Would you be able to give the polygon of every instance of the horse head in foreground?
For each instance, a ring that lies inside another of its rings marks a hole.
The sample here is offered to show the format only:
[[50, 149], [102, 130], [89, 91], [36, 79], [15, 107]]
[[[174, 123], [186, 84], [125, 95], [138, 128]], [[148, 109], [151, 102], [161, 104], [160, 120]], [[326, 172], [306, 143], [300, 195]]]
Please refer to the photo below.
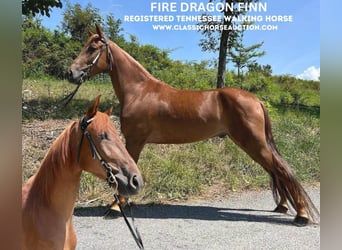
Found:
[[252, 94], [237, 88], [229, 87], [202, 91], [196, 90], [183, 90], [177, 89], [155, 78], [140, 64], [126, 52], [104, 35], [100, 28], [96, 24], [96, 34], [90, 33], [87, 41], [80, 53], [70, 66], [68, 73], [68, 78], [70, 82], [80, 85], [86, 79], [99, 73], [107, 72], [111, 78], [113, 87], [120, 104], [121, 110], [120, 114], [121, 130], [126, 140], [126, 147], [133, 159], [137, 162], [144, 145], [148, 143], [189, 143], [217, 136], [222, 137], [226, 135], [255, 161], [260, 164], [271, 177], [272, 189], [277, 206], [275, 211], [285, 213], [288, 209], [288, 202], [296, 211], [295, 224], [301, 226], [307, 225], [310, 221], [319, 223], [319, 212], [302, 186], [298, 181], [287, 162], [283, 158], [279, 152], [273, 139], [271, 124], [266, 108], [260, 100]]
[[53, 143], [41, 164], [36, 174], [31, 177], [22, 187], [22, 233], [23, 249], [76, 249], [76, 237], [72, 222], [73, 209], [76, 199], [82, 171], [87, 171], [102, 179], [107, 180], [108, 184], [125, 196], [137, 194], [143, 185], [143, 180], [135, 162], [129, 155], [109, 117], [111, 109], [103, 113], [98, 111], [101, 96], [98, 96], [81, 121], [76, 121], [69, 125]]

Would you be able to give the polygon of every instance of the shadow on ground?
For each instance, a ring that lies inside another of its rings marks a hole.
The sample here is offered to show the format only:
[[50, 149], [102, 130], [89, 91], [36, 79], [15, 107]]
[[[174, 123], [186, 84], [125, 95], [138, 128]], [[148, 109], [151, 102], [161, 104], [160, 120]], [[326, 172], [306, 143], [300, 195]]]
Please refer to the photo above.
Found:
[[[195, 205], [161, 204], [149, 204], [145, 205], [132, 205], [131, 209], [126, 207], [125, 210], [126, 214], [130, 216], [132, 215], [136, 218], [147, 219], [175, 219], [196, 220], [219, 221], [243, 221], [267, 223], [287, 225], [291, 225], [293, 218], [287, 215], [284, 215], [265, 210], [245, 209], [225, 208], [210, 206]], [[97, 206], [95, 207], [83, 207], [75, 208], [74, 215], [80, 217], [101, 217], [105, 215], [108, 210], [108, 206]], [[112, 218], [117, 217], [117, 212], [111, 210], [109, 214], [106, 218], [107, 219], [113, 215]]]

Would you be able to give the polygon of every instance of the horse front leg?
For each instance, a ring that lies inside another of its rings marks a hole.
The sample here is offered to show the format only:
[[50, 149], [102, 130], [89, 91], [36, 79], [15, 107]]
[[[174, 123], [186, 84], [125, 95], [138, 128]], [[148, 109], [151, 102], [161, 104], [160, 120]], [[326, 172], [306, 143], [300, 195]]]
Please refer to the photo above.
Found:
[[74, 227], [72, 223], [72, 217], [67, 221], [66, 228], [66, 236], [63, 250], [72, 250], [76, 249], [77, 240], [76, 233]]
[[128, 138], [126, 138], [126, 148], [128, 152], [136, 163], [138, 162], [140, 155], [141, 152], [145, 144], [144, 142], [140, 142], [134, 139]]
[[119, 205], [120, 204], [122, 208], [127, 205], [128, 198], [119, 194], [118, 196], [118, 200], [116, 200], [112, 203], [109, 212], [105, 215], [108, 216], [108, 215], [112, 218], [118, 218], [121, 214], [120, 208]]

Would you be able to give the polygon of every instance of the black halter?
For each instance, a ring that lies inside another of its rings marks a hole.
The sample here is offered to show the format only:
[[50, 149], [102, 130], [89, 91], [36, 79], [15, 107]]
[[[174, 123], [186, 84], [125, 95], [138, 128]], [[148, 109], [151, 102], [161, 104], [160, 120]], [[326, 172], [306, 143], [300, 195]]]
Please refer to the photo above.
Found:
[[95, 145], [91, 137], [91, 136], [87, 130], [87, 126], [93, 121], [94, 117], [87, 119], [86, 121], [83, 117], [80, 121], [80, 127], [83, 133], [80, 140], [77, 153], [77, 160], [79, 163], [80, 152], [84, 136], [86, 136], [87, 139], [89, 143], [92, 154], [93, 159], [95, 159], [95, 155], [97, 157], [106, 172], [107, 176], [106, 180], [110, 187], [114, 187], [114, 184], [117, 189], [118, 185], [115, 175], [114, 175], [112, 170], [106, 161], [102, 158]]

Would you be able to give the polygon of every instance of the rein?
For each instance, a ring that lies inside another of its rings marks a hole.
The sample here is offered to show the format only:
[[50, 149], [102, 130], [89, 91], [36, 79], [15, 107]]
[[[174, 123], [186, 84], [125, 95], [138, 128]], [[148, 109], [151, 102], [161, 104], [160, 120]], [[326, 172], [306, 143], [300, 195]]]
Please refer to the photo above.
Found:
[[[84, 136], [86, 137], [89, 143], [93, 160], [96, 156], [97, 157], [106, 172], [107, 176], [106, 180], [109, 186], [111, 187], [115, 186], [116, 190], [117, 191], [118, 185], [116, 178], [107, 162], [102, 158], [95, 145], [91, 137], [91, 136], [87, 130], [88, 125], [93, 121], [94, 117], [91, 118], [87, 120], [86, 121], [83, 117], [80, 121], [80, 127], [83, 133], [78, 146], [77, 155], [77, 160], [79, 164], [80, 152]], [[132, 223], [134, 227], [134, 229], [132, 226], [129, 222], [127, 217], [120, 203], [117, 192], [114, 196], [114, 202], [117, 202], [121, 213], [138, 247], [143, 250], [144, 248], [140, 234], [137, 228], [134, 224], [134, 218], [131, 212]]]
[[61, 100], [61, 103], [65, 101], [64, 106], [65, 106], [71, 101], [81, 85], [84, 81], [84, 78], [89, 78], [89, 75], [91, 70], [94, 65], [96, 65], [104, 50], [104, 46], [106, 47], [107, 53], [106, 59], [107, 61], [108, 67], [108, 71], [112, 71], [113, 66], [113, 62], [112, 53], [109, 47], [109, 45], [108, 41], [105, 37], [101, 37], [100, 40], [103, 44], [100, 50], [96, 56], [90, 64], [81, 69], [84, 73], [81, 78], [75, 89], [65, 97]]
[[127, 217], [121, 205], [117, 194], [114, 194], [114, 200], [113, 205], [116, 201], [120, 209], [121, 214], [123, 217], [125, 221], [125, 222], [129, 229], [136, 243], [139, 248], [140, 249], [144, 250], [144, 248], [142, 240], [139, 232], [137, 227], [136, 227], [134, 222], [134, 218], [132, 214], [131, 206], [132, 205], [128, 204], [131, 212], [131, 217], [134, 228], [132, 226], [129, 222]]

